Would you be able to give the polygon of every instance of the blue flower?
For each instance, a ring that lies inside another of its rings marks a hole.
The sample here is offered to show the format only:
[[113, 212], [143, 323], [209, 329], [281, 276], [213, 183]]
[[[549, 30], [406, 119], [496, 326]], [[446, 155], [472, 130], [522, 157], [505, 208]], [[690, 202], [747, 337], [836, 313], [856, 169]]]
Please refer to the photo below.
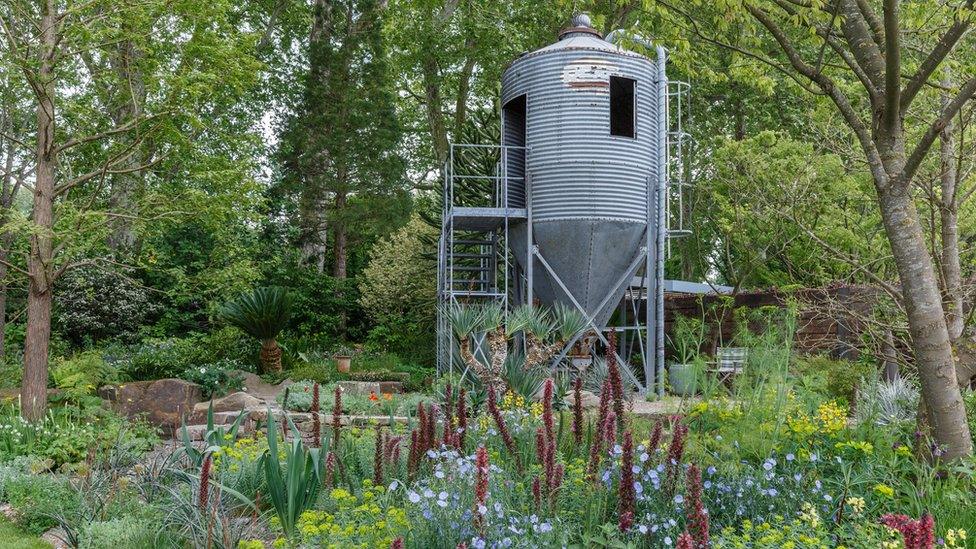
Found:
[[420, 495], [414, 491], [410, 491], [409, 493], [408, 491], [408, 498], [411, 503], [418, 503], [421, 499]]
[[680, 494], [678, 494], [674, 496], [674, 503], [679, 504], [683, 503], [683, 496]]

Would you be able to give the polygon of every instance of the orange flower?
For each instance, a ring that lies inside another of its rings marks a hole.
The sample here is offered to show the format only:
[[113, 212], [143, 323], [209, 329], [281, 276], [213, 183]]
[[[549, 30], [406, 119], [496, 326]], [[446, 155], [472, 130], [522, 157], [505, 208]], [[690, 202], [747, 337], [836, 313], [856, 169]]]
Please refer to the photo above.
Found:
[[374, 402], [379, 400], [375, 392], [371, 391], [369, 396], [369, 400]]
[[393, 397], [394, 396], [390, 393], [383, 393], [383, 398], [388, 401], [391, 401]]

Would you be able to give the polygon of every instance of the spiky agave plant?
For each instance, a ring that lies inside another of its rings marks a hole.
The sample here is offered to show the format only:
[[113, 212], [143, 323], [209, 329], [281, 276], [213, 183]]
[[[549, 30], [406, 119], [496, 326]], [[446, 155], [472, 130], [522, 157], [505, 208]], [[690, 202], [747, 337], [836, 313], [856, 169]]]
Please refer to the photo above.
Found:
[[290, 317], [292, 301], [286, 289], [279, 287], [260, 287], [251, 292], [225, 304], [220, 311], [220, 316], [226, 321], [261, 341], [261, 351], [260, 355], [262, 367], [265, 372], [282, 370], [282, 351], [276, 340], [279, 334], [285, 327]]

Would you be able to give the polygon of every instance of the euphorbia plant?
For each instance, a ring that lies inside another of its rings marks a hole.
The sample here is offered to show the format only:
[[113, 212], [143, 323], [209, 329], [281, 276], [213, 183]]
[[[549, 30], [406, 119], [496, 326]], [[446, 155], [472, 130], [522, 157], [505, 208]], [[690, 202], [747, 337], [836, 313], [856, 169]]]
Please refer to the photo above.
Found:
[[292, 301], [287, 291], [280, 287], [261, 287], [248, 294], [243, 294], [238, 298], [225, 304], [220, 311], [220, 316], [226, 321], [261, 341], [261, 351], [260, 355], [262, 367], [265, 372], [276, 372], [282, 369], [282, 351], [277, 342], [278, 335], [285, 328], [290, 317]]

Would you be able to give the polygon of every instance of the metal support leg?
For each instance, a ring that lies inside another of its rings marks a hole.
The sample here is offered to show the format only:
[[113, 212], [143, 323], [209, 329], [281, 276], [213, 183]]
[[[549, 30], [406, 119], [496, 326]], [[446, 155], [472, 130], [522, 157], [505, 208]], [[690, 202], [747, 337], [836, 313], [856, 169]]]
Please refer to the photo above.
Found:
[[[593, 320], [593, 316], [588, 314], [558, 276], [543, 255], [539, 252], [538, 247], [533, 247], [533, 252], [541, 264], [577, 309], [586, 319], [588, 326], [593, 329], [597, 336], [603, 343], [609, 347], [609, 343], [602, 332], [604, 328], [598, 327]], [[638, 387], [639, 391], [643, 394], [646, 389], [645, 385], [640, 382], [629, 368], [622, 369], [631, 381]], [[565, 357], [566, 350], [578, 339], [579, 333], [570, 345], [564, 349], [557, 361]], [[634, 264], [627, 270], [627, 279], [632, 268], [644, 258], [639, 255]], [[606, 304], [612, 294], [604, 298], [597, 310], [601, 310]], [[623, 364], [624, 362], [619, 353], [615, 353], [618, 363]], [[615, 286], [613, 292], [626, 280], [626, 278]]]

